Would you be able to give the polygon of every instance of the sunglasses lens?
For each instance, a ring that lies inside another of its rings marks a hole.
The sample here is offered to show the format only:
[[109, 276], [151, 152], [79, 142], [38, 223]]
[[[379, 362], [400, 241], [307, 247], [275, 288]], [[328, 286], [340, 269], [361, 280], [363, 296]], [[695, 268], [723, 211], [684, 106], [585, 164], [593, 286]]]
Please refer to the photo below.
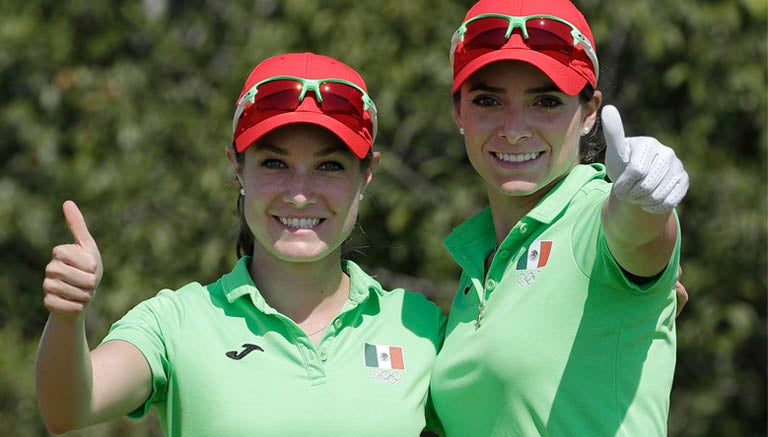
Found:
[[237, 123], [235, 131], [235, 138], [250, 127], [268, 118], [278, 114], [295, 110], [299, 104], [299, 97], [302, 87], [301, 83], [291, 80], [276, 80], [263, 83], [258, 87], [253, 104], [246, 106]]
[[466, 31], [464, 35], [464, 46], [465, 50], [490, 49], [495, 50], [500, 48], [507, 42], [506, 33], [510, 23], [506, 18], [484, 18], [473, 21], [466, 25]]
[[301, 83], [291, 80], [274, 80], [259, 85], [255, 98], [252, 110], [259, 112], [265, 112], [276, 111], [283, 112], [295, 110], [299, 104], [299, 96], [302, 89]]
[[566, 56], [570, 56], [574, 48], [571, 32], [571, 27], [564, 23], [550, 19], [536, 18], [526, 22], [529, 38], [527, 42], [532, 49], [539, 51], [551, 51], [558, 52]]
[[325, 82], [320, 86], [323, 100], [320, 106], [324, 113], [346, 115], [354, 117], [363, 120], [365, 111], [363, 104], [363, 95], [361, 91], [345, 84], [332, 82]]

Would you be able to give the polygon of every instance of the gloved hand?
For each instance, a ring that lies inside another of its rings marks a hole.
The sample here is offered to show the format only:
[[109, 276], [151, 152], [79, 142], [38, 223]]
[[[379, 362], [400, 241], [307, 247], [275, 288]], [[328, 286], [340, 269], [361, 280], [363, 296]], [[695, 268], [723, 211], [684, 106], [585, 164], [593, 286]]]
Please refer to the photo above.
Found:
[[651, 137], [625, 137], [623, 126], [618, 110], [613, 105], [606, 105], [602, 111], [603, 130], [606, 141], [606, 167], [608, 175], [613, 182], [612, 193], [619, 199], [641, 206], [643, 210], [656, 214], [667, 213], [677, 206], [687, 192], [689, 185], [689, 177], [673, 150]]

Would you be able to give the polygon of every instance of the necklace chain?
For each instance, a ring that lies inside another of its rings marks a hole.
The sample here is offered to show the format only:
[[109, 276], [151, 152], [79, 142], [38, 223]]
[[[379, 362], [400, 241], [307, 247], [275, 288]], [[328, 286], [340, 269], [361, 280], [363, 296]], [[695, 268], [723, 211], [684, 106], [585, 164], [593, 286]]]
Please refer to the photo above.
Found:
[[329, 322], [317, 330], [308, 334], [310, 337], [326, 329], [330, 324], [330, 322]]

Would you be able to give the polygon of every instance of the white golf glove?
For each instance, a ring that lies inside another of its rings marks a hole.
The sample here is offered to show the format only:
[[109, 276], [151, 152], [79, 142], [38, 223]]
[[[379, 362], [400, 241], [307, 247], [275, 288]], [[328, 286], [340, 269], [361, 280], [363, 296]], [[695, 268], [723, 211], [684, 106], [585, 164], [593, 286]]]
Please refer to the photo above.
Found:
[[643, 210], [656, 214], [667, 213], [677, 206], [687, 192], [689, 185], [689, 177], [673, 150], [651, 137], [625, 137], [622, 121], [618, 111], [613, 105], [606, 105], [602, 111], [603, 130], [606, 141], [606, 167], [608, 175], [613, 182], [612, 192], [617, 198], [641, 206]]

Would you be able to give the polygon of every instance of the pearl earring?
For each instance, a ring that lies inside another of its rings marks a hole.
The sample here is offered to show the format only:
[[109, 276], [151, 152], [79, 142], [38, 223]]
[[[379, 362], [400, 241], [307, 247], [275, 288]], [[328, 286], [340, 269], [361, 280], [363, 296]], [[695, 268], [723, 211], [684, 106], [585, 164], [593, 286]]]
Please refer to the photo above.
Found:
[[591, 127], [587, 127], [589, 126], [585, 127], [584, 128], [581, 135], [584, 136], [588, 135], [590, 133], [591, 129]]
[[365, 195], [362, 193], [360, 193], [358, 197], [358, 199], [362, 201], [364, 199]]
[[459, 129], [459, 133], [462, 135], [466, 134], [465, 133], [465, 131], [463, 127], [460, 127]]
[[239, 194], [242, 196], [246, 195], [245, 194], [245, 190], [242, 186], [239, 190]]

